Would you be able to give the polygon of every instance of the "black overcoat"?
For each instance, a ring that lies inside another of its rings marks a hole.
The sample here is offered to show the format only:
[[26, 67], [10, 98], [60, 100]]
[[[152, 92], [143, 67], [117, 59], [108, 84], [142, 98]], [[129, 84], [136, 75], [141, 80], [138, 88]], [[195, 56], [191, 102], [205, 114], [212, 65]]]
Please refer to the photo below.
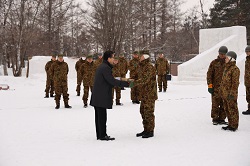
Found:
[[104, 60], [102, 64], [97, 68], [95, 75], [94, 84], [91, 97], [90, 105], [92, 106], [105, 108], [110, 109], [112, 109], [113, 102], [112, 95], [112, 89], [114, 86], [123, 87], [128, 87], [129, 85], [129, 83], [125, 81], [121, 81], [114, 78], [112, 74], [112, 66], [109, 62]]

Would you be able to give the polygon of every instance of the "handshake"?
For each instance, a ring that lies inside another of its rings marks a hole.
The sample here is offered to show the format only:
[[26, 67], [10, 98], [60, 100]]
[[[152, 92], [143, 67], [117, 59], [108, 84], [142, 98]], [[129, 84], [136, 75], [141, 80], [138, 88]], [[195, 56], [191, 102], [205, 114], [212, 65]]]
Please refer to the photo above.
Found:
[[134, 81], [136, 80], [129, 78], [128, 78], [114, 77], [116, 78], [115, 79], [128, 82], [129, 83], [129, 87], [132, 88], [134, 87]]

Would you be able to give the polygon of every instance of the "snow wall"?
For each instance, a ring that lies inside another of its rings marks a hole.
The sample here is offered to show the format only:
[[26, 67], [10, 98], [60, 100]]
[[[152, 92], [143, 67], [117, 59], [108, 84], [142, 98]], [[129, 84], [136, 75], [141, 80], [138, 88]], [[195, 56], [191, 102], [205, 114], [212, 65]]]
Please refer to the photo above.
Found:
[[212, 60], [216, 59], [218, 55], [218, 51], [221, 46], [227, 46], [229, 51], [235, 51], [237, 55], [237, 65], [240, 69], [241, 74], [240, 77], [240, 81], [243, 81], [244, 73], [245, 53], [245, 47], [247, 46], [246, 27], [244, 26], [235, 26], [231, 27], [220, 28], [206, 29], [200, 29], [200, 33], [199, 54], [190, 60], [178, 66], [178, 81], [206, 81], [206, 75], [209, 65]]

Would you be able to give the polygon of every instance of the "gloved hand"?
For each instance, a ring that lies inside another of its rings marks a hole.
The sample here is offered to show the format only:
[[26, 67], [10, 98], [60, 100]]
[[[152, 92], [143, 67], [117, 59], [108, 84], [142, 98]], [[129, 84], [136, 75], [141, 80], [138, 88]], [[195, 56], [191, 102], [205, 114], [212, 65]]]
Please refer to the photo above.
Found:
[[228, 95], [227, 99], [229, 100], [233, 100], [234, 98], [234, 96], [232, 95]]
[[214, 91], [213, 85], [211, 84], [209, 84], [208, 87], [208, 92], [213, 95]]
[[129, 82], [129, 87], [132, 88], [134, 87], [134, 82], [132, 81]]

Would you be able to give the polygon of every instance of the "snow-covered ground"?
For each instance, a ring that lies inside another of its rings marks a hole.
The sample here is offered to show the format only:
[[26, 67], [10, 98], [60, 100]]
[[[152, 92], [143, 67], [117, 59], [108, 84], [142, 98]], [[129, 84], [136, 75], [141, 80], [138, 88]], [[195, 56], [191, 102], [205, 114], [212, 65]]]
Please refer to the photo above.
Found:
[[238, 132], [232, 132], [222, 131], [220, 126], [213, 126], [211, 122], [210, 113], [211, 103], [210, 96], [207, 91], [207, 87], [205, 82], [178, 82], [176, 78], [169, 83], [167, 93], [158, 93], [159, 98], [156, 102], [155, 114], [156, 118], [155, 137], [148, 139], [136, 138], [135, 134], [142, 131], [141, 117], [139, 111], [139, 105], [133, 105], [130, 100], [130, 88], [122, 92], [122, 102], [125, 106], [114, 106], [112, 110], [108, 110], [108, 134], [115, 137], [116, 141], [97, 141], [95, 136], [94, 115], [93, 107], [83, 108], [82, 97], [76, 96], [75, 88], [76, 86], [76, 75], [74, 67], [76, 59], [64, 59], [68, 63], [70, 68], [69, 79], [69, 90], [70, 98], [69, 103], [73, 108], [68, 110], [63, 107], [58, 110], [54, 110], [55, 104], [53, 98], [44, 98], [45, 80], [44, 66], [50, 57], [35, 57], [31, 60], [30, 78], [18, 78], [0, 76], [0, 84], [8, 84], [11, 90], [5, 91], [0, 91], [0, 166], [98, 166], [102, 165], [117, 166], [140, 166], [138, 165], [162, 166], [250, 166], [250, 116], [243, 116], [241, 112], [247, 109], [247, 104], [245, 98], [245, 90], [242, 82], [239, 88], [239, 92], [238, 105], [240, 112], [240, 123]]

